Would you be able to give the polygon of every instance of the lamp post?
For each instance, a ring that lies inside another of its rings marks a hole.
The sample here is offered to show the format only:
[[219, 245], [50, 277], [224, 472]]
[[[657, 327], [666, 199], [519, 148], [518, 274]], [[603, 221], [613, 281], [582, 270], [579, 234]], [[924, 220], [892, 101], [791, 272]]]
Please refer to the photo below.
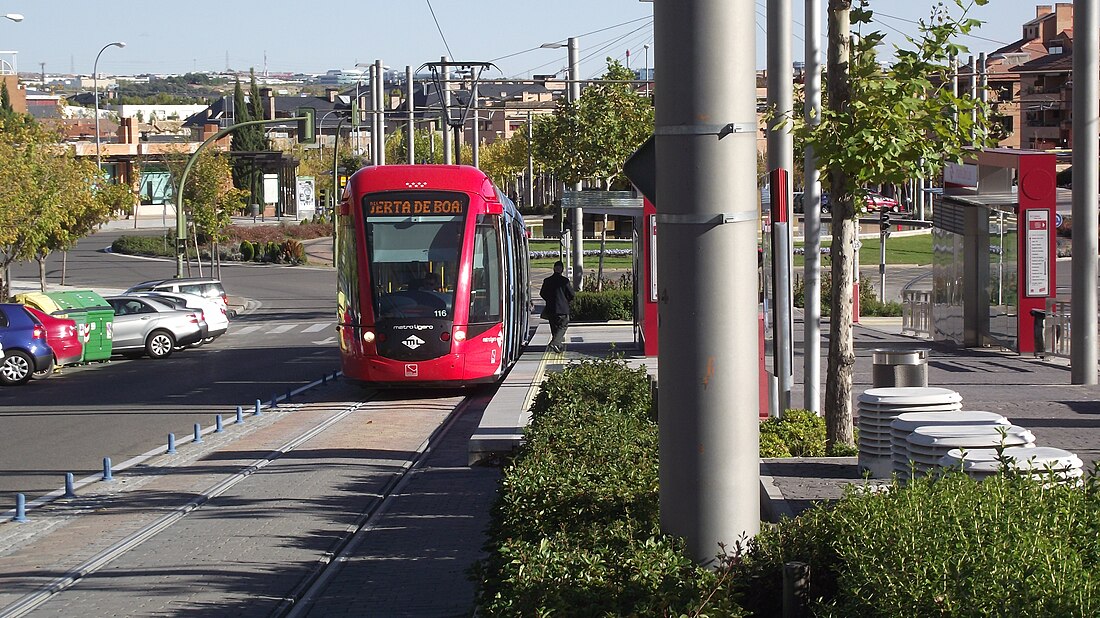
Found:
[[97, 168], [99, 168], [101, 174], [100, 133], [98, 91], [98, 78], [97, 69], [98, 61], [103, 52], [110, 47], [116, 47], [121, 48], [125, 47], [126, 43], [121, 41], [105, 44], [99, 51], [96, 56], [93, 66], [93, 86], [95, 117], [95, 134], [96, 156]]
[[649, 71], [649, 65], [648, 56], [649, 44], [643, 44], [644, 54], [644, 78], [646, 82], [646, 93], [648, 96], [650, 88], [649, 85], [650, 80]]
[[[575, 106], [580, 99], [579, 58], [578, 38], [570, 37], [564, 45], [560, 42], [546, 43], [539, 47], [551, 49], [567, 47], [568, 53], [568, 68], [569, 102]], [[573, 247], [573, 266], [572, 279], [574, 287], [578, 291], [582, 290], [583, 274], [583, 243], [582, 239], [583, 227], [583, 210], [578, 207], [573, 209], [572, 233], [574, 238]], [[581, 182], [573, 184], [573, 191], [578, 193], [582, 190]]]

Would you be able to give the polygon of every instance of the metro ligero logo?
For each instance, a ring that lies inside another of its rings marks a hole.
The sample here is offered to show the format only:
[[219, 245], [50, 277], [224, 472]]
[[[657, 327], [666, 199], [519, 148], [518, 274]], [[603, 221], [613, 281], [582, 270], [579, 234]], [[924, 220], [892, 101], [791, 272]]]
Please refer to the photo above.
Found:
[[414, 350], [425, 344], [425, 341], [415, 335], [413, 335], [402, 341], [405, 346], [412, 350]]

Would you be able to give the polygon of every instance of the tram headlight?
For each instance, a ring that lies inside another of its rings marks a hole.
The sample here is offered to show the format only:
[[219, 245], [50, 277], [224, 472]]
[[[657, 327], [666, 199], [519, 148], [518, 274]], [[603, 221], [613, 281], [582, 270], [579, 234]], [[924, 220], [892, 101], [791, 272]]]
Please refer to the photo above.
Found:
[[457, 342], [463, 342], [466, 338], [466, 334], [464, 330], [455, 330], [454, 335], [454, 340]]
[[370, 330], [365, 330], [363, 334], [363, 338], [364, 342], [369, 343], [373, 343], [376, 338], [374, 331]]

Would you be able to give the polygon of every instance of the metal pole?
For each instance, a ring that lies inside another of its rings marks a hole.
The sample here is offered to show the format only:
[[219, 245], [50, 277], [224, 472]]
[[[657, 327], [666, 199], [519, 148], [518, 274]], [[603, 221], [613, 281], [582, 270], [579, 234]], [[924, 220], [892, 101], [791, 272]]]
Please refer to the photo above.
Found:
[[1074, 227], [1073, 231], [1071, 321], [1073, 340], [1071, 348], [1071, 378], [1073, 384], [1097, 385], [1098, 326], [1097, 321], [1098, 189], [1100, 184], [1098, 177], [1098, 132], [1100, 128], [1100, 86], [1098, 78], [1098, 56], [1100, 20], [1095, 2], [1076, 3], [1073, 20], [1074, 30], [1079, 38], [1075, 43], [1072, 68], [1074, 85], [1072, 99], [1073, 177], [1072, 213]]
[[415, 90], [413, 78], [413, 68], [407, 64], [406, 69], [407, 115], [407, 163], [411, 165], [415, 163]]
[[385, 101], [386, 97], [385, 86], [385, 70], [381, 60], [375, 60], [375, 71], [378, 87], [375, 92], [376, 106], [378, 155], [376, 161], [378, 165], [386, 165], [385, 140], [385, 113], [386, 105]]
[[[573, 230], [573, 260], [572, 280], [574, 288], [578, 291], [583, 290], [583, 210], [578, 207], [573, 210], [572, 226]], [[567, 42], [568, 56], [569, 94], [571, 103], [575, 105], [579, 100], [581, 93], [579, 70], [579, 55], [578, 38], [570, 37]], [[573, 191], [578, 192], [582, 190], [582, 184], [578, 182], [572, 186]]]
[[[804, 408], [821, 414], [820, 369], [821, 339], [820, 335], [821, 233], [821, 195], [820, 174], [817, 168], [817, 159], [813, 149], [808, 147], [805, 152], [803, 205], [804, 219], [803, 231], [804, 237], [804, 377]], [[820, 31], [821, 0], [805, 0], [805, 76], [804, 80], [806, 121], [813, 125], [819, 124], [821, 109], [821, 56]]]
[[471, 102], [471, 110], [473, 114], [472, 139], [472, 164], [475, 168], [479, 168], [479, 151], [480, 133], [479, 122], [478, 99], [478, 87], [476, 82], [472, 82], [470, 90]]
[[[776, 115], [768, 124], [767, 141], [768, 171], [781, 169], [789, 174], [793, 167], [793, 136], [783, 124], [790, 121], [793, 114], [793, 74], [791, 50], [792, 28], [791, 0], [767, 0], [767, 100]], [[783, 322], [774, 324], [777, 350], [793, 351], [793, 306], [777, 307], [777, 316], [786, 316]], [[785, 196], [772, 195], [771, 199], [783, 205], [786, 210], [781, 219], [788, 224], [779, 228], [787, 234], [784, 245], [789, 254], [782, 258], [789, 266], [793, 255], [793, 244], [789, 240], [795, 222], [790, 218], [791, 190], [790, 183], [784, 183]], [[793, 378], [792, 365], [787, 358], [777, 359], [777, 369], [781, 369], [781, 375], [776, 376], [779, 382], [780, 400], [780, 414], [789, 407]], [[785, 289], [775, 291], [776, 303], [782, 298], [789, 303], [793, 299], [790, 276], [774, 282], [777, 287], [783, 285]], [[781, 247], [773, 245], [777, 251]]]
[[443, 88], [443, 92], [439, 94], [443, 103], [441, 113], [443, 138], [442, 136], [443, 163], [449, 165], [453, 163], [453, 156], [451, 143], [452, 139], [449, 114], [451, 99], [450, 90], [449, 69], [445, 63], [449, 62], [448, 56], [441, 56], [441, 62], [445, 64], [441, 68], [444, 73], [442, 82]]
[[[662, 413], [659, 418], [660, 516], [663, 531], [685, 538], [689, 556], [712, 567], [721, 542], [728, 547], [760, 530], [759, 482], [758, 356], [743, 351], [759, 349], [759, 333], [757, 245], [759, 221], [756, 169], [756, 134], [755, 66], [750, 62], [729, 62], [730, 58], [751, 58], [755, 52], [755, 11], [753, 3], [722, 0], [687, 0], [654, 3], [655, 70], [663, 76], [662, 88], [677, 95], [661, 98], [656, 110], [658, 217], [658, 275], [661, 318], [659, 326], [661, 381], [658, 397]], [[729, 125], [734, 131], [719, 141], [715, 133]]]
[[527, 168], [526, 207], [531, 209], [534, 205], [534, 195], [533, 160], [533, 154], [532, 150], [533, 146], [533, 113], [529, 110], [527, 114]]
[[[977, 75], [975, 58], [971, 55], [968, 59], [967, 68], [969, 73], [968, 80], [970, 99], [977, 99]], [[978, 147], [976, 130], [977, 116], [977, 108], [971, 109], [971, 135], [972, 145]]]

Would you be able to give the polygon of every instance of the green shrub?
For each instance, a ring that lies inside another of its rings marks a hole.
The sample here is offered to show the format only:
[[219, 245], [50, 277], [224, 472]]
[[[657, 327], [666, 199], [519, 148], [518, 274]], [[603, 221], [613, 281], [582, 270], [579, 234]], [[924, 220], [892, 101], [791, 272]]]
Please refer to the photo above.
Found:
[[[869, 317], [876, 316], [901, 316], [901, 306], [899, 302], [889, 301], [883, 302], [879, 301], [873, 286], [867, 277], [860, 276], [860, 315]], [[831, 283], [831, 272], [823, 271], [821, 275], [820, 310], [823, 317], [829, 316], [831, 311], [830, 307], [832, 290]], [[795, 307], [803, 308], [805, 304], [805, 282], [803, 278], [796, 275], [793, 286], [793, 302]]]
[[167, 236], [120, 236], [111, 245], [112, 252], [121, 254], [171, 257], [175, 257], [175, 242], [167, 240]]
[[713, 572], [695, 565], [686, 555], [681, 541], [661, 534], [658, 510], [657, 428], [650, 415], [649, 388], [644, 369], [631, 370], [618, 360], [576, 364], [545, 379], [534, 403], [525, 444], [504, 474], [489, 528], [488, 557], [475, 568], [480, 580], [479, 599], [483, 616], [598, 616], [607, 615], [664, 616], [700, 611], [709, 616], [742, 616], [728, 595], [709, 596], [717, 581]]
[[[826, 429], [824, 419], [809, 410], [790, 409], [779, 417], [769, 418], [760, 424], [761, 457], [820, 457], [826, 455]], [[780, 453], [786, 452], [787, 454], [765, 455], [765, 444], [767, 444], [769, 454], [773, 449]]]
[[819, 505], [797, 517], [766, 529], [753, 541], [744, 561], [730, 575], [756, 615], [780, 615], [782, 564], [790, 560], [809, 563], [814, 616], [1100, 616], [1100, 483], [1091, 476], [1082, 487], [1045, 486], [1039, 481], [1001, 475], [978, 482], [955, 470], [937, 478], [921, 478], [883, 492], [851, 491], [833, 506]]
[[264, 246], [264, 260], [269, 262], [278, 263], [280, 258], [281, 248], [279, 244], [274, 241], [268, 241]]
[[251, 261], [255, 256], [255, 250], [251, 242], [247, 241], [242, 241], [240, 244], [240, 249], [241, 257], [242, 261]]
[[633, 312], [633, 296], [630, 290], [607, 290], [600, 292], [581, 291], [577, 293], [570, 305], [571, 319], [578, 321], [632, 320]]

